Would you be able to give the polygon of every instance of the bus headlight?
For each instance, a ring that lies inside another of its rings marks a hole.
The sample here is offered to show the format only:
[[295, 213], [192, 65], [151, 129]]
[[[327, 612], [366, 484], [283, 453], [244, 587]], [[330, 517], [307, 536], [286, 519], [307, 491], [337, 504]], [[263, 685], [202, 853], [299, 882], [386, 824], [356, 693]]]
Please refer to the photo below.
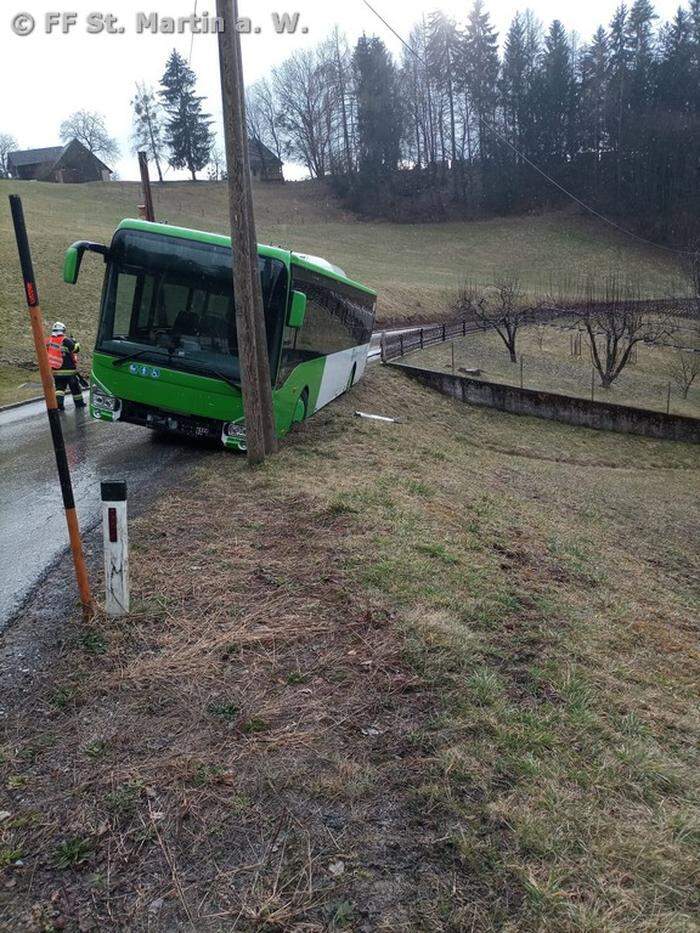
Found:
[[224, 425], [223, 431], [225, 436], [245, 441], [246, 435], [245, 425], [242, 423], [229, 422]]
[[120, 400], [113, 396], [109, 395], [94, 385], [91, 388], [91, 404], [94, 409], [99, 410], [114, 412], [118, 411], [120, 407]]

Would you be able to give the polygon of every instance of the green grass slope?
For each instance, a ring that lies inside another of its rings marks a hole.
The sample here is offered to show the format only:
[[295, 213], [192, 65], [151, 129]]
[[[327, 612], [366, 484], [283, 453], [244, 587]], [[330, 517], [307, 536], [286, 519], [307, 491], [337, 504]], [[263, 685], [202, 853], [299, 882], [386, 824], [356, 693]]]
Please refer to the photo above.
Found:
[[[354, 390], [300, 427], [259, 471], [227, 453], [211, 453], [188, 481], [130, 524], [132, 613], [87, 627], [64, 620], [52, 624], [56, 646], [33, 681], [19, 673], [15, 692], [0, 695], [6, 714], [0, 741], [1, 866], [6, 869], [0, 902], [7, 929], [34, 930], [483, 931], [557, 933], [698, 930], [698, 676], [696, 517], [698, 451], [691, 446], [598, 432], [463, 406], [377, 365]], [[356, 408], [402, 417], [398, 425], [356, 418]], [[37, 630], [32, 606], [20, 625]]]
[[[632, 278], [647, 295], [658, 295], [677, 286], [678, 272], [670, 256], [644, 247], [609, 231], [596, 222], [565, 213], [440, 224], [402, 225], [361, 220], [341, 209], [325, 185], [316, 181], [254, 186], [259, 240], [320, 255], [344, 267], [349, 275], [378, 289], [380, 321], [442, 317], [455, 289], [466, 277], [487, 284], [504, 271], [518, 273], [527, 289], [535, 291], [580, 273], [617, 271]], [[108, 240], [120, 219], [137, 214], [141, 188], [134, 182], [66, 186], [34, 182], [0, 181], [0, 277], [0, 313], [3, 323], [0, 341], [0, 364], [31, 362], [33, 356], [6, 196], [14, 191], [22, 195], [45, 317], [63, 319], [88, 349], [94, 341], [103, 265], [94, 257], [87, 257], [76, 288], [61, 283], [62, 258], [66, 247], [76, 239]], [[224, 183], [154, 185], [156, 216], [171, 223], [224, 232], [228, 228], [227, 193]]]

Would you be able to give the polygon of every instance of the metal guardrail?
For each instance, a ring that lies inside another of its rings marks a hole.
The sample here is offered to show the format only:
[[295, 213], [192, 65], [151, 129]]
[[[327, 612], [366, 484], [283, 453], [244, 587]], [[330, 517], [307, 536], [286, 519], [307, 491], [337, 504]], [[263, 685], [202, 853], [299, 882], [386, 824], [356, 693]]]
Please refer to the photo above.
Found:
[[[381, 358], [383, 362], [403, 356], [407, 353], [451, 340], [468, 335], [466, 334], [491, 330], [492, 326], [474, 319], [466, 320], [424, 325], [395, 333], [382, 333]], [[567, 313], [560, 309], [552, 309], [545, 312], [538, 308], [527, 314], [523, 321], [523, 325], [537, 320], [547, 323], [551, 320]]]

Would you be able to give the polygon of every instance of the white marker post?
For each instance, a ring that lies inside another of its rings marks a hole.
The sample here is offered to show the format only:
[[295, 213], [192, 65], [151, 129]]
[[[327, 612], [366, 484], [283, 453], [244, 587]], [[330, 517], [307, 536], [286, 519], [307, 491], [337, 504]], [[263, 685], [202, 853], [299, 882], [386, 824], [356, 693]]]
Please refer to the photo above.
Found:
[[106, 611], [108, 616], [120, 616], [129, 613], [129, 577], [128, 554], [127, 503], [127, 491], [126, 482], [121, 481], [101, 482], [104, 560], [106, 598]]

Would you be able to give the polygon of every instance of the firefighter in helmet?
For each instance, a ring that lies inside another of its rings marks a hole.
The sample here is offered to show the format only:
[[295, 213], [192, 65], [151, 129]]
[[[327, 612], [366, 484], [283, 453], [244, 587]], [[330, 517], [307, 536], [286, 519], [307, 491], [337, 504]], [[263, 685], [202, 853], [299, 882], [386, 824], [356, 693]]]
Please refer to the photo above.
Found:
[[59, 410], [63, 411], [66, 392], [70, 391], [76, 408], [81, 408], [85, 406], [80, 379], [77, 370], [80, 344], [71, 337], [66, 335], [66, 325], [58, 321], [53, 324], [51, 335], [46, 342], [47, 355], [54, 379], [58, 406]]

